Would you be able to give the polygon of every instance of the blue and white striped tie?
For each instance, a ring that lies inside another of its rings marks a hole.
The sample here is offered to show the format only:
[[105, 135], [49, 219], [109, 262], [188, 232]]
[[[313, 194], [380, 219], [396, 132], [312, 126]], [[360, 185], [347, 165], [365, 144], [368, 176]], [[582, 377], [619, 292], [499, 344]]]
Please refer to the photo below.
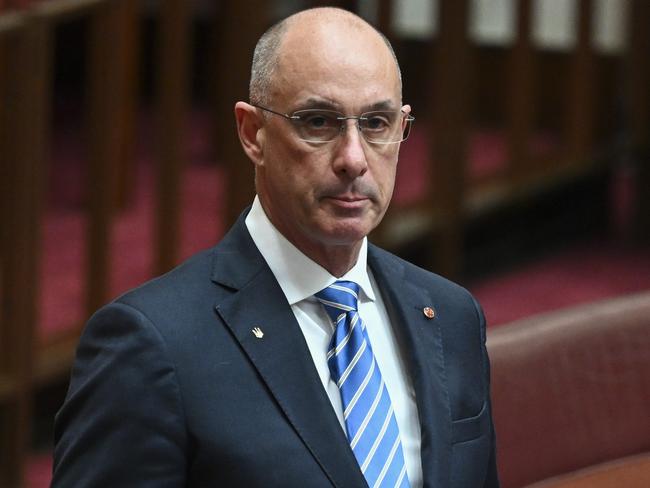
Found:
[[359, 286], [355, 282], [345, 281], [338, 281], [315, 295], [322, 304], [335, 326], [335, 330], [327, 355], [327, 359], [332, 378], [337, 384], [341, 395], [348, 438], [355, 456], [370, 487], [409, 487], [409, 483], [398, 428], [390, 398], [371, 348], [365, 327], [359, 316], [357, 307]]

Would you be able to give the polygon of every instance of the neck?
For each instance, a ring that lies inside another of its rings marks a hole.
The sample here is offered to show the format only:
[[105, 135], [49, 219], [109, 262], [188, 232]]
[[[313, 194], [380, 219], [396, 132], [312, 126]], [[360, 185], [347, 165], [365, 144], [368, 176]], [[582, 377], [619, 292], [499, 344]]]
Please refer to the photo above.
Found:
[[307, 256], [325, 269], [336, 278], [339, 278], [349, 271], [357, 262], [362, 242], [358, 242], [353, 245], [337, 246], [333, 246], [322, 249], [318, 249], [311, 253], [304, 252]]

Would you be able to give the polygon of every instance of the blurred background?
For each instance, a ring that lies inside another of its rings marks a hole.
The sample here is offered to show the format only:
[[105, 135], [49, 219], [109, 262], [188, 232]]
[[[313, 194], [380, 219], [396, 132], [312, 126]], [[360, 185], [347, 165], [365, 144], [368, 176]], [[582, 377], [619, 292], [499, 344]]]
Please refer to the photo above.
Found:
[[[336, 5], [358, 13], [386, 34], [394, 45], [404, 76], [404, 102], [412, 105], [416, 120], [409, 140], [402, 144], [394, 201], [384, 221], [372, 236], [373, 241], [420, 265], [461, 282], [476, 295], [486, 312], [493, 365], [493, 387], [503, 487], [518, 487], [560, 476], [559, 486], [614, 486], [591, 473], [614, 473], [620, 486], [650, 486], [650, 244], [650, 2], [643, 0], [354, 0], [334, 2], [283, 0], [0, 0], [0, 487], [49, 486], [53, 417], [64, 396], [76, 342], [89, 314], [117, 294], [167, 270], [191, 254], [215, 243], [254, 197], [252, 164], [246, 160], [236, 136], [232, 105], [246, 99], [252, 50], [257, 39], [274, 21], [308, 6]], [[539, 436], [549, 435], [541, 448]]]

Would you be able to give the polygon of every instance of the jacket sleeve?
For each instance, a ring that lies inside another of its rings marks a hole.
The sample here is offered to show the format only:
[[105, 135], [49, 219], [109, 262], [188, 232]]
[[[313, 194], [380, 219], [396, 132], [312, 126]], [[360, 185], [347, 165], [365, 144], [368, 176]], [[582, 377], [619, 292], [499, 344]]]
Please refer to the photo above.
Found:
[[174, 365], [171, 361], [163, 338], [150, 320], [141, 312], [125, 304], [113, 303], [98, 311], [88, 323], [79, 344], [66, 399], [55, 420], [55, 441], [53, 487], [173, 487], [185, 485], [187, 438], [179, 386]]
[[485, 383], [488, 389], [487, 391], [489, 411], [489, 419], [491, 435], [490, 444], [490, 453], [485, 482], [483, 488], [499, 488], [500, 484], [498, 474], [496, 459], [496, 438], [494, 425], [492, 415], [492, 409], [490, 389], [491, 374], [490, 371], [490, 363], [486, 346], [486, 323], [485, 316], [478, 302], [473, 298], [476, 309], [479, 317], [481, 333], [483, 361], [485, 376]]

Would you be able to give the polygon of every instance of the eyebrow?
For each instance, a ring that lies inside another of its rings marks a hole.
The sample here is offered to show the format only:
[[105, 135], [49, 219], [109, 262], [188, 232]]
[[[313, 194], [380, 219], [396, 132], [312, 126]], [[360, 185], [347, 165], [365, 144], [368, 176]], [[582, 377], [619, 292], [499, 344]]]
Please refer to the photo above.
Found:
[[[294, 111], [306, 109], [323, 109], [342, 112], [342, 108], [340, 104], [325, 98], [317, 97], [311, 97], [300, 103]], [[370, 105], [365, 106], [361, 109], [361, 113], [376, 111], [396, 111], [398, 110], [391, 99], [381, 100]]]
[[373, 104], [369, 106], [364, 107], [362, 111], [364, 112], [373, 111], [389, 111], [387, 110], [396, 111], [400, 109], [395, 106], [392, 100], [388, 99]]
[[341, 106], [335, 102], [331, 100], [324, 98], [316, 96], [312, 96], [301, 102], [293, 109], [293, 112], [302, 110], [317, 109], [321, 109], [334, 111], [339, 112], [341, 111]]

